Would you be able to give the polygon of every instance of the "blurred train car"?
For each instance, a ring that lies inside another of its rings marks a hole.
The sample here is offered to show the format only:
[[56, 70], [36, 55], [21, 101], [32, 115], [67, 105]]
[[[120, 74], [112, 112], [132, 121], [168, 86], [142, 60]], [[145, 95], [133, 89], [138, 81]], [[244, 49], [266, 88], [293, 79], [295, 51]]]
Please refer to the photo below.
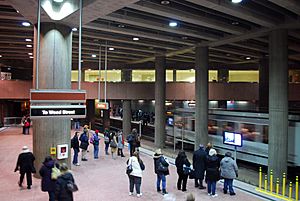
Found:
[[[212, 142], [214, 147], [218, 150], [219, 154], [224, 155], [226, 151], [233, 151], [235, 147], [223, 144], [223, 132], [226, 131], [241, 133], [243, 137], [243, 147], [237, 147], [237, 159], [259, 164], [266, 165], [268, 164], [268, 134], [269, 136], [268, 121], [269, 116], [267, 113], [247, 112], [209, 110], [208, 131], [209, 137], [209, 141]], [[175, 136], [175, 143], [182, 142], [192, 144], [194, 144], [195, 134], [195, 112], [194, 108], [182, 109], [183, 108], [174, 110], [173, 115], [172, 125], [167, 125], [166, 130], [168, 137]], [[300, 115], [289, 115], [288, 142], [288, 166], [300, 167], [300, 145], [296, 143], [300, 141]]]

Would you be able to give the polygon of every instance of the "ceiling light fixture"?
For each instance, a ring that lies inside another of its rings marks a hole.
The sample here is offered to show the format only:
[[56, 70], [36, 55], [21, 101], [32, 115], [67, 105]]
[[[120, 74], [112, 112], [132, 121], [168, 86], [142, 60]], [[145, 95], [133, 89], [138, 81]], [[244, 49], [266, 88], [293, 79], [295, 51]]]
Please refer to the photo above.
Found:
[[252, 58], [250, 57], [249, 56], [244, 59], [249, 60]]
[[138, 41], [140, 39], [137, 37], [133, 37], [133, 41]]
[[35, 57], [31, 56], [28, 58], [32, 59]]
[[9, 67], [6, 69], [10, 71], [12, 69]]
[[112, 47], [109, 48], [110, 51], [114, 51], [115, 49]]
[[32, 46], [33, 45], [28, 45], [30, 44], [26, 45], [26, 47], [31, 48]]
[[2, 56], [3, 55], [0, 55], [0, 59]]
[[122, 24], [119, 24], [118, 27], [120, 28], [124, 28], [126, 26]]
[[17, 13], [19, 13], [19, 10], [16, 10]]
[[234, 25], [239, 25], [239, 22], [235, 21], [230, 24]]
[[28, 55], [32, 56], [34, 54], [32, 53], [28, 53]]
[[176, 21], [175, 23], [173, 20], [173, 22], [169, 22], [169, 26], [172, 27], [176, 27], [178, 25]]
[[78, 30], [75, 26], [72, 30], [74, 32], [76, 32]]
[[26, 38], [28, 39], [25, 39], [26, 42], [32, 42], [32, 39]]
[[182, 38], [183, 40], [187, 40], [189, 38], [187, 36], [183, 36]]
[[166, 5], [170, 4], [170, 1], [164, 0], [162, 0], [161, 3], [162, 5]]
[[22, 22], [22, 25], [26, 27], [29, 27], [31, 24], [28, 22]]
[[94, 58], [98, 57], [95, 55], [97, 54], [95, 54], [90, 55]]
[[57, 3], [62, 3], [64, 1], [62, 0], [52, 0]]
[[233, 4], [234, 3], [239, 3], [243, 1], [241, 0], [231, 0]]

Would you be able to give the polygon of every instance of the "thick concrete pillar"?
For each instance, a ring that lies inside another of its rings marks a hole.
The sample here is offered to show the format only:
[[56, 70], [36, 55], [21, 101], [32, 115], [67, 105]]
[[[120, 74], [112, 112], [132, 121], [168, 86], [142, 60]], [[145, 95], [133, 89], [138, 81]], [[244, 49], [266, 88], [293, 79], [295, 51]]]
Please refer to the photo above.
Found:
[[127, 136], [131, 131], [131, 101], [129, 100], [123, 100], [123, 107], [122, 105], [123, 113], [123, 123], [122, 121], [123, 131], [124, 134], [127, 138]]
[[121, 72], [121, 81], [124, 82], [131, 82], [132, 80], [132, 70], [130, 69], [123, 69]]
[[[72, 33], [70, 27], [53, 23], [42, 23], [41, 25], [40, 52], [39, 71], [36, 75], [36, 66], [34, 61], [34, 78], [38, 76], [39, 82], [39, 89], [71, 89], [72, 43]], [[71, 123], [70, 118], [45, 118], [41, 119], [33, 119], [33, 152], [36, 158], [35, 163], [35, 168], [39, 169], [45, 157], [50, 155], [50, 147], [55, 147], [60, 144], [69, 144], [69, 155], [68, 159], [59, 160], [59, 162], [66, 162], [70, 168], [71, 155], [70, 152], [70, 133]], [[34, 39], [35, 47], [37, 44], [37, 30], [35, 27], [34, 32]], [[36, 57], [36, 52], [34, 52], [34, 57]], [[35, 82], [35, 79], [32, 80]]]
[[166, 88], [166, 60], [165, 55], [157, 55], [155, 59], [155, 146], [161, 148], [163, 148], [165, 144], [165, 124], [166, 120], [165, 113], [165, 108]]
[[208, 47], [200, 47], [196, 46], [195, 61], [196, 80], [195, 87], [196, 104], [195, 113], [195, 150], [197, 149], [200, 144], [206, 145], [208, 141], [208, 64], [209, 66], [208, 59]]
[[89, 99], [87, 100], [86, 101], [87, 115], [86, 117], [87, 121], [91, 123], [91, 128], [89, 129], [94, 129], [95, 121], [95, 99]]
[[218, 82], [228, 82], [229, 80], [229, 70], [227, 69], [218, 69]]
[[273, 170], [275, 178], [277, 177], [281, 177], [283, 173], [287, 173], [288, 145], [288, 60], [287, 37], [287, 30], [275, 30], [270, 33], [269, 40], [270, 69], [269, 72], [269, 141], [268, 148], [269, 146], [268, 155], [268, 166], [269, 170]]
[[264, 57], [260, 60], [259, 65], [259, 107], [260, 111], [268, 112], [269, 100], [269, 62], [267, 57]]

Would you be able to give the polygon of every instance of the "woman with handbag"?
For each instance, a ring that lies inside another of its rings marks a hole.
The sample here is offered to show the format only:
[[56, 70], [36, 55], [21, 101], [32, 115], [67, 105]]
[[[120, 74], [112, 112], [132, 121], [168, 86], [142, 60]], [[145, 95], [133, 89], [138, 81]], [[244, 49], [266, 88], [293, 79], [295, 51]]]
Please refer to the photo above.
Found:
[[169, 171], [168, 167], [169, 165], [168, 161], [164, 157], [161, 151], [161, 149], [157, 149], [155, 152], [154, 157], [154, 168], [155, 172], [157, 175], [157, 192], [161, 192], [160, 183], [162, 183], [162, 193], [164, 194], [168, 194], [168, 192], [166, 190], [166, 175], [169, 175]]
[[116, 133], [114, 132], [112, 132], [111, 136], [111, 140], [110, 145], [112, 157], [114, 159], [116, 159], [117, 145]]
[[[190, 172], [191, 170], [190, 166], [191, 166], [190, 162], [188, 160], [186, 155], [184, 151], [180, 151], [178, 154], [177, 159], [176, 157], [175, 163], [177, 170], [178, 178], [177, 185], [177, 189], [179, 190], [186, 191], [187, 180]], [[182, 189], [181, 187], [182, 185]]]
[[18, 158], [15, 170], [14, 170], [15, 172], [19, 170], [20, 174], [20, 179], [18, 183], [19, 187], [22, 187], [23, 180], [26, 173], [27, 185], [27, 189], [31, 189], [32, 181], [32, 173], [36, 173], [36, 171], [33, 163], [35, 159], [34, 155], [30, 152], [28, 147], [27, 146], [23, 146], [22, 151], [19, 155]]
[[142, 171], [146, 168], [145, 167], [142, 160], [140, 159], [139, 154], [136, 150], [133, 154], [134, 155], [130, 157], [127, 164], [127, 172], [129, 179], [129, 194], [130, 196], [133, 195], [134, 186], [135, 186], [137, 197], [141, 197], [142, 195], [140, 188], [141, 188], [142, 175]]
[[41, 190], [44, 192], [48, 192], [49, 196], [49, 201], [55, 201], [55, 186], [56, 180], [53, 180], [51, 177], [52, 171], [52, 167], [53, 169], [55, 165], [55, 161], [50, 157], [52, 156], [47, 156], [45, 159], [41, 168], [39, 171], [41, 178], [42, 176], [41, 185]]

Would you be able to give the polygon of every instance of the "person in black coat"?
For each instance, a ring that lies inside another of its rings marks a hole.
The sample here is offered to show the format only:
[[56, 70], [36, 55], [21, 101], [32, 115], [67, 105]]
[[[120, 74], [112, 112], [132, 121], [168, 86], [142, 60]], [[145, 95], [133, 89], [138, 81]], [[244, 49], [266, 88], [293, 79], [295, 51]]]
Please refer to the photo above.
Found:
[[49, 201], [55, 201], [55, 183], [56, 181], [51, 179], [51, 174], [53, 166], [54, 168], [55, 162], [50, 156], [47, 156], [45, 159], [41, 168], [39, 171], [41, 178], [42, 176], [41, 185], [41, 190], [44, 192], [48, 192], [49, 196]]
[[208, 188], [208, 195], [210, 195], [213, 197], [219, 196], [216, 193], [216, 182], [220, 179], [220, 175], [219, 171], [220, 163], [218, 156], [217, 158], [217, 153], [215, 149], [211, 148], [213, 149], [210, 149], [208, 158], [207, 159], [206, 179]]
[[176, 157], [175, 163], [177, 170], [178, 175], [177, 188], [179, 190], [181, 190], [181, 183], [182, 185], [182, 191], [186, 191], [186, 186], [188, 177], [188, 173], [184, 171], [184, 170], [183, 166], [190, 167], [191, 164], [190, 163], [188, 160], [186, 155], [184, 151], [180, 151], [178, 154], [177, 159]]
[[60, 165], [60, 168], [61, 174], [58, 178], [56, 182], [55, 197], [56, 200], [59, 201], [73, 201], [73, 192], [69, 191], [67, 187], [68, 182], [70, 181], [74, 183], [75, 183], [73, 176], [68, 170], [68, 168], [66, 164], [64, 163]]
[[133, 131], [127, 136], [127, 142], [129, 143], [130, 151], [130, 156], [132, 156], [135, 151], [136, 147], [137, 143], [136, 145], [137, 130], [135, 128], [131, 130]]
[[204, 174], [206, 169], [206, 165], [207, 155], [204, 149], [204, 147], [201, 143], [201, 145], [199, 145], [199, 149], [198, 150], [194, 152], [193, 157], [193, 167], [195, 171], [195, 185], [196, 189], [198, 186], [200, 189], [204, 189], [207, 188], [203, 186], [203, 184]]
[[23, 180], [26, 173], [27, 185], [27, 189], [30, 189], [32, 184], [32, 173], [34, 173], [36, 172], [33, 163], [35, 159], [34, 155], [30, 152], [28, 147], [26, 146], [25, 145], [22, 149], [22, 153], [20, 154], [19, 154], [15, 170], [15, 172], [19, 170], [20, 174], [20, 179], [18, 183], [19, 186], [22, 187]]
[[168, 192], [166, 190], [166, 175], [169, 175], [169, 170], [168, 168], [169, 164], [165, 157], [163, 155], [161, 151], [161, 149], [157, 149], [155, 152], [153, 159], [154, 159], [154, 170], [157, 175], [157, 192], [161, 192], [160, 183], [162, 183], [162, 193], [164, 194], [168, 194]]
[[85, 125], [83, 131], [84, 132], [80, 135], [79, 140], [81, 141], [80, 145], [81, 151], [82, 149], [81, 160], [83, 161], [87, 161], [87, 157], [86, 156], [89, 143], [88, 131], [88, 127], [89, 126]]
[[73, 162], [72, 160], [73, 165], [79, 166], [78, 159], [78, 154], [80, 151], [79, 147], [78, 132], [75, 132], [75, 133], [72, 139], [71, 140], [71, 149], [72, 147], [74, 151]]

